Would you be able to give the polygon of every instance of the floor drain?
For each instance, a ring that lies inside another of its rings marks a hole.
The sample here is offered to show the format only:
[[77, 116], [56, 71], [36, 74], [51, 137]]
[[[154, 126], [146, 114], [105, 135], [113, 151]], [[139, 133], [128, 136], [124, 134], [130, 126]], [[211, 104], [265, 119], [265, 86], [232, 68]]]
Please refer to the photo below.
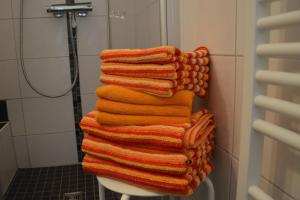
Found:
[[64, 197], [63, 200], [83, 200], [83, 197], [82, 192], [73, 192], [71, 193], [64, 193]]

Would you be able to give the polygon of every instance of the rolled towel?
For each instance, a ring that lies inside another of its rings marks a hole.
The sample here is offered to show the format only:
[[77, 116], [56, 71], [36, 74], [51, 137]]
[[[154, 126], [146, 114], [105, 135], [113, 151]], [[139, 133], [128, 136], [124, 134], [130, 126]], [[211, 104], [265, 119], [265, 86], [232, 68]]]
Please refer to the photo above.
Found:
[[190, 123], [190, 118], [188, 117], [182, 117], [162, 116], [156, 116], [136, 115], [127, 115], [113, 114], [105, 112], [98, 112], [96, 119], [98, 123], [102, 124], [111, 125], [154, 125], [152, 124], [161, 125], [166, 125], [183, 124]]
[[114, 85], [104, 85], [106, 86], [99, 87], [96, 91], [97, 96], [100, 98], [111, 100], [113, 101], [127, 103], [141, 105], [174, 105], [191, 107], [193, 101], [194, 93], [190, 91], [180, 91], [178, 92], [173, 96], [169, 98], [163, 98], [155, 96], [123, 87]]
[[173, 105], [165, 106], [141, 105], [132, 104], [117, 102], [104, 99], [99, 99], [96, 104], [96, 110], [103, 112], [118, 114], [129, 115], [142, 115], [167, 116], [186, 117], [190, 117], [191, 113], [191, 109], [190, 107], [182, 106], [171, 106]]

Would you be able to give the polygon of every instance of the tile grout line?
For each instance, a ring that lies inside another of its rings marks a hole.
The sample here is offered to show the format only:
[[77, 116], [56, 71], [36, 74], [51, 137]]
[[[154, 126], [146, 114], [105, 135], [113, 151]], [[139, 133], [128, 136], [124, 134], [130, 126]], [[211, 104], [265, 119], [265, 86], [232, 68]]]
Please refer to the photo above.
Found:
[[61, 175], [60, 184], [59, 191], [58, 196], [59, 194], [59, 200], [60, 200], [61, 196], [61, 191], [63, 176], [63, 170], [64, 172], [63, 167], [61, 167], [61, 171], [62, 171]]
[[[20, 68], [19, 70], [20, 61], [18, 57], [18, 52], [16, 36], [16, 29], [14, 24], [14, 20], [12, 19], [13, 36], [14, 40], [15, 52], [17, 67], [17, 73], [19, 89], [19, 93], [21, 101], [21, 107], [22, 117], [22, 121], [24, 126], [25, 136], [26, 149], [27, 153], [29, 167], [32, 167], [32, 162], [29, 149], [27, 134], [27, 129], [25, 121], [24, 107], [22, 95], [21, 89], [20, 76]], [[13, 4], [11, 0], [11, 10], [12, 16], [13, 18], [14, 14]]]
[[42, 190], [42, 196], [44, 196], [44, 192], [46, 184], [48, 180], [49, 167], [47, 167], [47, 172], [46, 173], [44, 182]]

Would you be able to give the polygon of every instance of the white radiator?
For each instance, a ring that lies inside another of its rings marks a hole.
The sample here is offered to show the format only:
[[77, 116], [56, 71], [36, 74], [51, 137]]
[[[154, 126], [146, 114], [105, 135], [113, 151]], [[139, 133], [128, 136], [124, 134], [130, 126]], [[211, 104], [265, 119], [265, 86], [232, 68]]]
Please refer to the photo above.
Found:
[[243, 77], [244, 83], [243, 94], [242, 125], [240, 157], [240, 162], [237, 189], [237, 200], [251, 199], [260, 200], [270, 200], [274, 199], [259, 187], [261, 175], [263, 140], [265, 136], [269, 137], [285, 144], [287, 148], [290, 147], [300, 151], [300, 134], [277, 125], [266, 121], [264, 114], [266, 110], [278, 113], [284, 116], [298, 120], [300, 119], [300, 105], [295, 103], [267, 96], [266, 87], [270, 84], [280, 85], [284, 87], [298, 87], [300, 93], [300, 74], [281, 71], [268, 71], [268, 58], [287, 58], [300, 59], [300, 41], [291, 43], [269, 43], [269, 34], [272, 29], [283, 29], [289, 26], [300, 26], [300, 7], [297, 11], [288, 12], [277, 15], [270, 16], [270, 4], [271, 0], [246, 0], [247, 19], [245, 23], [247, 23], [246, 36], [247, 43], [245, 46], [245, 64]]

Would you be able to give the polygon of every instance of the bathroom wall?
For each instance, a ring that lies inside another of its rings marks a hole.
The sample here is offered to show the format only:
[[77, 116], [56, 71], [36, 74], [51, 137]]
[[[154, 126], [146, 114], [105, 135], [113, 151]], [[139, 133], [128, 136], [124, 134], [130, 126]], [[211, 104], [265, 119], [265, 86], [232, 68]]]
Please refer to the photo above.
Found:
[[[210, 50], [212, 60], [210, 89], [208, 99], [204, 101], [199, 101], [197, 107], [206, 106], [215, 114], [218, 127], [216, 132], [217, 144], [214, 161], [216, 169], [211, 176], [215, 186], [216, 192], [216, 199], [229, 200], [235, 199], [239, 162], [239, 144], [241, 129], [240, 125], [241, 121], [242, 80], [242, 76], [244, 57], [244, 34], [243, 30], [245, 25], [244, 6], [244, 0], [230, 0], [226, 1], [216, 0], [212, 1], [198, 0], [193, 0], [187, 1], [179, 0], [180, 26], [180, 36], [173, 36], [180, 38], [180, 46], [186, 50], [192, 50], [198, 45], [206, 45]], [[299, 171], [300, 159], [299, 154], [278, 144], [270, 139], [266, 139], [264, 154], [264, 165], [262, 171], [261, 186], [276, 199], [293, 200], [300, 199], [299, 189], [300, 181]], [[295, 9], [299, 8], [299, 1], [294, 1], [284, 1], [280, 4], [276, 3], [272, 3], [272, 15], [282, 11]], [[294, 90], [288, 92], [282, 88], [275, 90], [273, 86], [271, 93], [284, 99], [289, 99], [299, 103], [299, 96], [294, 94], [298, 93]], [[284, 120], [273, 113], [268, 113], [269, 120], [274, 120], [299, 132], [299, 123], [292, 121], [288, 121]], [[278, 68], [289, 65], [289, 69], [295, 71], [295, 66], [300, 64], [296, 61], [271, 60], [272, 68]], [[185, 199], [207, 199], [207, 190], [206, 186], [202, 186], [192, 197]], [[298, 29], [294, 29], [293, 35], [285, 33], [284, 37], [291, 41], [299, 41], [299, 34], [295, 35], [299, 30], [299, 26]], [[272, 37], [274, 42], [282, 37], [282, 32], [277, 32], [272, 33]]]
[[[9, 119], [12, 125], [16, 154], [19, 167], [31, 167], [73, 164], [78, 162], [77, 155], [72, 97], [71, 93], [58, 99], [50, 99], [39, 96], [29, 88], [23, 77], [19, 63], [19, 6], [20, 0], [6, 0], [1, 2], [0, 11], [0, 99], [7, 99]], [[58, 19], [47, 13], [45, 8], [54, 3], [63, 3], [65, 0], [56, 0], [42, 1], [26, 0], [24, 10], [24, 62], [30, 78], [35, 86], [46, 93], [51, 94], [56, 94], [66, 89], [70, 84], [70, 70], [69, 66], [66, 19]], [[100, 50], [108, 47], [106, 23], [106, 6], [105, 1], [93, 0], [94, 10], [87, 18], [78, 18], [78, 47], [80, 71], [80, 88], [83, 111], [86, 112], [91, 103], [95, 100], [94, 89], [99, 85], [98, 78], [98, 55]]]
[[[240, 97], [241, 77], [243, 58], [243, 50], [242, 27], [240, 5], [241, 0], [231, 0], [225, 1], [217, 0], [213, 1], [197, 0], [184, 1], [180, 0], [180, 47], [188, 51], [195, 49], [199, 45], [207, 46], [210, 50], [212, 62], [211, 65], [211, 79], [208, 99], [204, 100], [198, 100], [196, 107], [200, 107], [204, 106], [214, 113], [217, 124], [216, 140], [217, 144], [214, 157], [215, 171], [211, 174], [211, 178], [214, 184], [216, 192], [216, 199], [229, 200], [235, 199], [235, 190], [239, 156], [238, 147], [239, 125]], [[202, 186], [193, 196], [186, 199], [207, 199], [207, 190], [206, 186]]]
[[[112, 48], [147, 48], [160, 45], [160, 1], [158, 0], [117, 0], [110, 0], [110, 28], [111, 44]], [[119, 17], [118, 14], [119, 14], [124, 18]]]
[[[9, 119], [11, 123], [17, 159], [19, 167], [28, 167], [49, 166], [73, 164], [78, 162], [74, 115], [74, 110], [78, 110], [72, 99], [72, 93], [57, 99], [51, 99], [42, 97], [33, 91], [26, 83], [21, 70], [19, 58], [19, 14], [20, 0], [4, 0], [0, 4], [0, 99], [7, 100]], [[53, 0], [43, 1], [25, 0], [24, 5], [24, 61], [30, 80], [40, 90], [48, 94], [57, 94], [65, 90], [70, 84], [70, 69], [69, 65], [66, 18], [55, 18], [45, 10], [48, 6], [55, 3], [64, 3], [64, 0]], [[100, 63], [98, 56], [100, 51], [109, 47], [107, 15], [107, 6], [105, 0], [92, 0], [94, 10], [86, 18], [77, 18], [78, 30], [78, 43], [80, 87], [82, 111], [83, 115], [94, 108], [96, 99], [94, 90], [101, 85], [98, 80]], [[110, 17], [111, 48], [138, 48], [156, 46], [160, 44], [159, 1], [155, 0], [140, 1], [136, 0], [110, 0], [111, 11], [124, 11], [125, 19]], [[85, 2], [85, 0], [77, 0], [77, 2]]]

